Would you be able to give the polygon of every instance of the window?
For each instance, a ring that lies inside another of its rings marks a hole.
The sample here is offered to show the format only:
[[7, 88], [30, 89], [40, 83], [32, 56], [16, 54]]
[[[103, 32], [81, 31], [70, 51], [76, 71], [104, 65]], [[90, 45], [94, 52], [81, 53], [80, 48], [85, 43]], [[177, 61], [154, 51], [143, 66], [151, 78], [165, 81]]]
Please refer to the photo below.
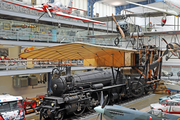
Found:
[[164, 99], [161, 103], [162, 105], [166, 105], [167, 103], [166, 99], [165, 101]]
[[0, 112], [9, 111], [14, 110], [18, 110], [22, 108], [23, 108], [23, 106], [22, 101], [11, 101], [13, 102], [8, 102], [0, 103]]

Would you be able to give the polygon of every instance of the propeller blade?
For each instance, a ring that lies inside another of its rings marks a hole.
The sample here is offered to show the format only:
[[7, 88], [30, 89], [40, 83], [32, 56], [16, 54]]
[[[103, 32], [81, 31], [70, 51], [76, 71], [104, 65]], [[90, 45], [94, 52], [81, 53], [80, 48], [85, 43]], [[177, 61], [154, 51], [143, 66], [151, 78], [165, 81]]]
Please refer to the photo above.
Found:
[[106, 98], [105, 99], [102, 105], [102, 108], [104, 108], [106, 104], [108, 99], [108, 95], [104, 97]]
[[123, 39], [125, 39], [125, 35], [123, 31], [119, 25], [118, 24], [113, 14], [112, 13], [112, 17], [114, 21], [118, 27], [118, 28]]
[[101, 96], [100, 105], [102, 106], [104, 100], [103, 99], [103, 91], [101, 91]]
[[96, 119], [97, 120], [98, 120], [98, 118], [100, 114], [99, 113]]
[[44, 6], [42, 5], [37, 5], [33, 6], [33, 8], [42, 8]]
[[[103, 98], [103, 91], [101, 91], [101, 99], [100, 104], [102, 109], [104, 107], [102, 106], [104, 101]], [[102, 113], [100, 113], [100, 120], [102, 120]]]
[[[167, 43], [167, 42], [163, 37], [162, 39], [167, 45], [168, 46], [167, 49], [174, 49], [172, 45]], [[173, 51], [170, 52], [175, 56], [177, 56], [177, 54]]]
[[52, 19], [52, 16], [49, 10], [48, 9], [47, 7], [46, 9], [48, 14]]
[[163, 56], [167, 55], [169, 52], [168, 48], [165, 52], [164, 50]]

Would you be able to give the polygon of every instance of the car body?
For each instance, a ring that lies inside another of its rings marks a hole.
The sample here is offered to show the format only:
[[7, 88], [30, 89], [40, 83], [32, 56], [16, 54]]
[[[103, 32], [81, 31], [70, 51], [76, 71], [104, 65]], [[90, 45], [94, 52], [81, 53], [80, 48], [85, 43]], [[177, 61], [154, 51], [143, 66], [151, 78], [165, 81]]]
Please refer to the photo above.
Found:
[[3, 94], [5, 95], [0, 95], [0, 120], [17, 120], [15, 119], [21, 120], [25, 120], [25, 113], [23, 103], [23, 98], [20, 96], [14, 96], [7, 94]]
[[161, 110], [162, 112], [169, 113], [180, 113], [180, 103], [178, 101], [172, 100], [166, 100], [162, 103], [158, 103], [152, 104], [150, 105], [151, 109], [157, 110]]
[[175, 95], [167, 96], [166, 96], [159, 98], [159, 103], [161, 103], [166, 100], [174, 100], [180, 102], [180, 94], [173, 94]]

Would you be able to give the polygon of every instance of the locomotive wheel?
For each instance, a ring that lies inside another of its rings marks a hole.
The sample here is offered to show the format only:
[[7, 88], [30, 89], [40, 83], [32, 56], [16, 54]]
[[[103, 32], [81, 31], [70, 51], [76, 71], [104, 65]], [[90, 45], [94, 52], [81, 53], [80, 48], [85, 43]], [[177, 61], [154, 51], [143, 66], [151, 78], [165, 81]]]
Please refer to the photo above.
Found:
[[56, 114], [57, 119], [55, 120], [63, 120], [64, 116], [64, 112], [62, 111], [60, 111], [56, 113]]
[[131, 88], [131, 93], [134, 97], [138, 97], [142, 95], [144, 93], [144, 89], [142, 83], [138, 81], [133, 81], [131, 84], [131, 86], [130, 90]]
[[40, 120], [42, 120], [42, 118], [45, 120], [50, 120], [50, 118], [46, 115], [43, 114], [44, 110], [45, 109], [41, 109], [40, 112]]
[[80, 103], [77, 103], [81, 105], [78, 105], [78, 109], [74, 112], [73, 111], [74, 115], [79, 116], [81, 116], [83, 112], [84, 112], [86, 107], [82, 104]]
[[94, 107], [95, 107], [100, 104], [100, 97], [98, 93], [96, 92], [97, 93], [92, 93], [90, 102], [88, 106], [87, 107], [88, 110], [90, 111], [94, 111]]

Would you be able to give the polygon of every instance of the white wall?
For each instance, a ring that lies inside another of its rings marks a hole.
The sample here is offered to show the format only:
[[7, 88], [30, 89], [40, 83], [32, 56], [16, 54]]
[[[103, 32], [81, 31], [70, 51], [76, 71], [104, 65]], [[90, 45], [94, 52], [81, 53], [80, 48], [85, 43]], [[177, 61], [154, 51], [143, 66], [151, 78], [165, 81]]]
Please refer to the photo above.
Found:
[[112, 13], [115, 14], [115, 7], [101, 2], [96, 2], [94, 5], [94, 9], [93, 14], [96, 15], [96, 13], [99, 13], [99, 17], [110, 16], [112, 16]]
[[[73, 7], [79, 8], [82, 9], [87, 10], [87, 0], [73, 0]], [[56, 3], [56, 1], [60, 1], [61, 3], [67, 7], [69, 3], [69, 0], [54, 0]], [[36, 2], [38, 5], [44, 3], [48, 2], [50, 0], [36, 0]], [[23, 0], [24, 4], [25, 3], [31, 4], [31, 0]]]
[[[0, 94], [5, 93], [7, 93], [13, 95], [19, 95], [25, 97], [23, 98], [30, 97], [35, 97], [37, 95], [42, 95], [47, 93], [47, 86], [46, 84], [48, 83], [41, 85], [40, 83], [39, 86], [42, 85], [40, 86], [44, 86], [46, 87], [37, 88], [33, 89], [32, 86], [17, 88], [18, 87], [13, 87], [12, 77], [10, 76], [1, 76], [0, 79], [0, 83], [2, 83], [4, 84], [0, 84]], [[36, 75], [36, 78], [37, 76], [39, 81], [40, 79], [40, 74], [33, 74]]]

